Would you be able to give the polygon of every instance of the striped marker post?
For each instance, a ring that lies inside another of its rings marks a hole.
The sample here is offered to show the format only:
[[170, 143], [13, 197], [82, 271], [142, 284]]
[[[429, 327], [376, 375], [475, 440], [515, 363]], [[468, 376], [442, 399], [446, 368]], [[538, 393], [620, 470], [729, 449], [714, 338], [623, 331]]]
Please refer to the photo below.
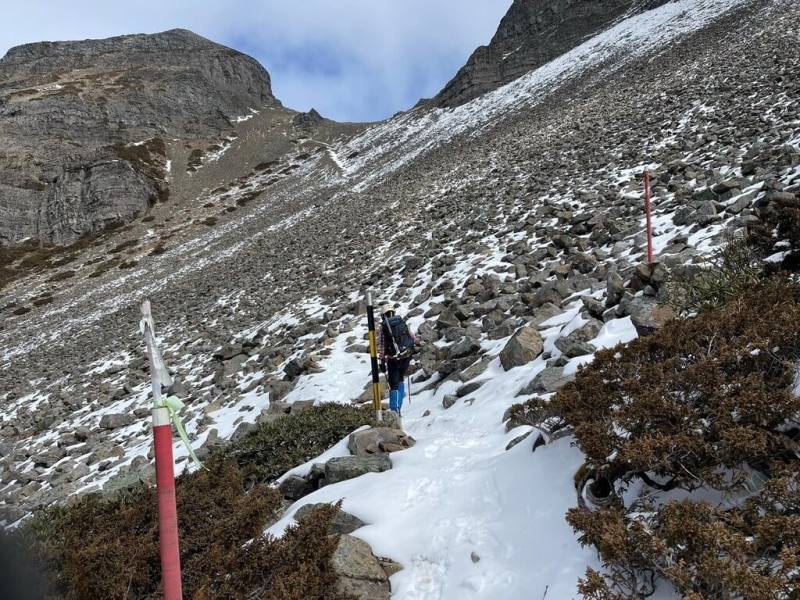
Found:
[[173, 455], [172, 421], [169, 410], [164, 404], [161, 397], [161, 386], [163, 381], [169, 386], [171, 379], [164, 365], [156, 344], [150, 305], [150, 300], [145, 300], [141, 307], [143, 317], [141, 327], [147, 347], [154, 404], [152, 413], [159, 520], [159, 540], [164, 600], [182, 600], [182, 588]]
[[651, 202], [650, 179], [650, 175], [648, 170], [644, 170], [644, 181], [645, 204], [646, 218], [647, 248], [648, 265], [652, 268], [654, 262], [653, 249], [653, 242], [652, 219], [651, 213], [652, 211]]
[[369, 347], [371, 360], [372, 381], [373, 389], [373, 407], [376, 412], [376, 418], [378, 422], [382, 421], [382, 394], [379, 376], [378, 360], [373, 298], [371, 291], [367, 291], [366, 296]]

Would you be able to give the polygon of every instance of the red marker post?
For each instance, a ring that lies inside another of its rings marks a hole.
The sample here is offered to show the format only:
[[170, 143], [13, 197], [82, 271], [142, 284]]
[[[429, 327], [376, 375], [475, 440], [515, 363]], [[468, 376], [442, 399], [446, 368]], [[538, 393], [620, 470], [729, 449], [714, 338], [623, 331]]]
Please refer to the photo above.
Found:
[[153, 322], [149, 300], [145, 300], [141, 307], [143, 317], [140, 326], [147, 346], [154, 405], [152, 413], [159, 517], [159, 537], [163, 587], [165, 600], [182, 600], [182, 588], [174, 470], [172, 425], [169, 411], [161, 399], [161, 388], [162, 382], [170, 386], [171, 379], [156, 345]]
[[645, 206], [646, 216], [647, 248], [648, 264], [651, 268], [654, 262], [653, 249], [653, 236], [652, 227], [651, 204], [650, 179], [649, 171], [645, 170], [643, 175], [644, 179]]

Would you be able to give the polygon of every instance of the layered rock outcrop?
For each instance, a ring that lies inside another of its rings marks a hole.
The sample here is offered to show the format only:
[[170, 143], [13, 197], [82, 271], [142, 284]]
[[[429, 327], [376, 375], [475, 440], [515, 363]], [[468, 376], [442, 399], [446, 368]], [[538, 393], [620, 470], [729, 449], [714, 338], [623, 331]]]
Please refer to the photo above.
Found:
[[30, 237], [46, 243], [65, 243], [115, 222], [123, 222], [142, 214], [165, 193], [167, 162], [164, 140], [212, 138], [229, 129], [234, 118], [266, 105], [280, 105], [272, 94], [269, 74], [252, 58], [185, 30], [173, 30], [157, 34], [121, 36], [110, 39], [30, 44], [12, 48], [0, 62], [0, 244], [8, 244]]

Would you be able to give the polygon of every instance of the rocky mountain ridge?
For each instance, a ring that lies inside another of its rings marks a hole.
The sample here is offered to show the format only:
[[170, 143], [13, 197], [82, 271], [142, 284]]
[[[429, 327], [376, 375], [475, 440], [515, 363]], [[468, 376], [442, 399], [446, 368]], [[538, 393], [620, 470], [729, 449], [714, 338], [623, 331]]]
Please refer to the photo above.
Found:
[[455, 107], [506, 84], [572, 49], [588, 38], [599, 33], [620, 19], [658, 7], [669, 0], [614, 0], [599, 2], [591, 0], [515, 0], [489, 44], [478, 48], [454, 77], [430, 102], [436, 107]]
[[0, 61], [0, 180], [0, 245], [31, 238], [43, 243], [65, 243], [145, 214], [151, 206], [168, 195], [168, 144], [178, 138], [190, 144], [220, 139], [232, 130], [233, 121], [255, 109], [281, 106], [272, 94], [269, 75], [254, 59], [184, 30], [173, 30], [158, 34], [124, 36], [102, 40], [29, 44], [11, 49]]

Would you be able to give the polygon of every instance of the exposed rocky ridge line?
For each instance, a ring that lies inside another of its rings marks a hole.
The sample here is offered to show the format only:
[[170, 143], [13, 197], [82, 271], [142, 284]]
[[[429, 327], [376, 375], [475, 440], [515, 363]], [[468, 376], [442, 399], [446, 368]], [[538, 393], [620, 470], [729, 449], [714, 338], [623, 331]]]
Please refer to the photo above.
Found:
[[598, 33], [619, 19], [662, 5], [669, 0], [608, 0], [600, 2], [593, 0], [515, 0], [489, 44], [478, 48], [454, 77], [429, 103], [439, 107], [455, 107], [508, 83], [572, 49], [587, 38]]
[[[29, 237], [42, 242], [63, 243], [144, 214], [151, 205], [167, 196], [167, 143], [176, 137], [191, 142], [220, 139], [231, 130], [234, 118], [265, 106], [281, 106], [272, 94], [269, 74], [254, 59], [182, 29], [156, 34], [123, 36], [102, 40], [36, 43], [12, 48], [0, 62], [0, 236], [0, 244], [10, 244]], [[139, 145], [150, 140], [146, 149]]]

